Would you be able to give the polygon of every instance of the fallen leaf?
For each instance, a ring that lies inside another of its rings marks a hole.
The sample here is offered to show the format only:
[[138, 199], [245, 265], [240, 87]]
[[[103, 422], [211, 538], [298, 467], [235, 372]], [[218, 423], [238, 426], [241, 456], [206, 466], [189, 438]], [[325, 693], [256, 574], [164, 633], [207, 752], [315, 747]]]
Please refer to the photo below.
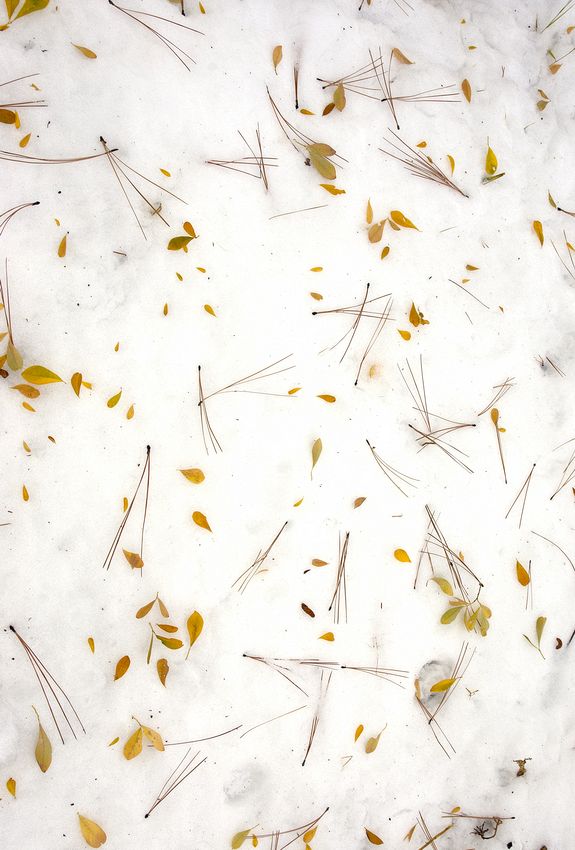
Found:
[[44, 774], [49, 768], [52, 761], [52, 747], [49, 739], [40, 721], [40, 719], [36, 709], [34, 709], [38, 722], [38, 737], [35, 749], [35, 756], [37, 763], [41, 770]]
[[379, 836], [369, 830], [369, 829], [365, 828], [367, 838], [371, 844], [376, 845], [383, 845], [383, 840]]
[[143, 618], [152, 608], [155, 603], [156, 599], [154, 598], [153, 600], [140, 608], [137, 612], [135, 616], [139, 619]]
[[353, 506], [355, 510], [357, 508], [359, 507], [363, 504], [366, 499], [366, 497], [359, 497], [354, 500]]
[[277, 74], [277, 66], [281, 63], [283, 56], [283, 52], [282, 45], [277, 45], [273, 50], [272, 55], [272, 59], [275, 73]]
[[532, 223], [533, 228], [539, 240], [541, 247], [544, 243], [544, 238], [543, 227], [541, 221], [535, 220]]
[[144, 563], [140, 555], [136, 553], [123, 549], [123, 552], [125, 557], [132, 569], [143, 569]]
[[126, 415], [126, 419], [131, 420], [134, 416], [134, 405], [132, 404], [128, 409]]
[[520, 562], [517, 559], [516, 564], [516, 573], [518, 582], [524, 587], [530, 584], [530, 575]]
[[451, 172], [452, 176], [453, 175], [455, 168], [455, 161], [453, 157], [452, 156], [448, 154], [447, 157], [450, 164]]
[[363, 724], [359, 724], [355, 731], [354, 736], [354, 742], [357, 742], [358, 739], [361, 735], [364, 730], [364, 728]]
[[95, 651], [95, 645], [93, 637], [89, 637], [87, 640], [89, 646], [92, 653], [93, 655]]
[[347, 190], [337, 188], [337, 187], [330, 184], [318, 184], [332, 195], [336, 195], [345, 194]]
[[431, 580], [435, 582], [439, 586], [443, 593], [449, 596], [453, 596], [453, 590], [452, 586], [448, 580], [444, 578], [440, 577], [432, 577]]
[[453, 622], [457, 617], [459, 613], [465, 606], [461, 605], [453, 606], [447, 609], [440, 618], [440, 622], [443, 624], [449, 624]]
[[333, 632], [327, 632], [322, 635], [318, 638], [329, 642], [333, 642], [335, 639]]
[[237, 833], [233, 836], [231, 842], [231, 846], [232, 850], [238, 850], [249, 836], [252, 829], [248, 829]]
[[200, 484], [205, 480], [205, 476], [201, 469], [197, 468], [190, 468], [188, 469], [181, 469], [179, 470], [186, 479], [191, 482], [195, 484]]
[[548, 66], [549, 70], [553, 75], [557, 73], [561, 66], [561, 63], [554, 63]]
[[16, 782], [12, 777], [8, 779], [6, 783], [6, 787], [9, 793], [15, 798], [16, 796]]
[[411, 334], [409, 331], [405, 330], [399, 330], [398, 328], [398, 332], [403, 339], [407, 341], [411, 339]]
[[488, 145], [488, 150], [486, 155], [485, 166], [485, 171], [487, 175], [494, 175], [497, 170], [498, 162], [497, 158], [493, 150]]
[[415, 64], [405, 56], [400, 49], [394, 47], [392, 50], [392, 56], [398, 61], [403, 64]]
[[405, 550], [400, 548], [394, 551], [394, 557], [399, 561], [403, 563], [411, 563], [411, 559]]
[[42, 10], [48, 6], [49, 0], [25, 0], [25, 1], [18, 14], [16, 17], [16, 20], [26, 15]]
[[123, 751], [124, 756], [128, 761], [138, 756], [142, 752], [143, 733], [142, 728], [140, 726], [130, 737], [124, 746]]
[[28, 398], [36, 398], [40, 395], [40, 391], [36, 389], [36, 388], [26, 384], [22, 384], [13, 386], [10, 388], [16, 390], [24, 396]]
[[110, 408], [114, 408], [117, 404], [120, 399], [122, 394], [122, 390], [120, 390], [120, 391], [108, 399], [107, 403], [107, 407]]
[[441, 680], [432, 685], [430, 689], [430, 693], [441, 693], [447, 691], [458, 680], [455, 678], [449, 678], [447, 679]]
[[368, 200], [366, 211], [366, 222], [367, 224], [371, 224], [373, 220], [373, 212], [370, 200]]
[[0, 110], [0, 123], [9, 124], [14, 124], [16, 120], [16, 114], [14, 111], [2, 108]]
[[213, 309], [210, 304], [205, 304], [204, 306], [204, 310], [211, 315], [215, 317], [216, 317], [216, 315]]
[[83, 54], [86, 58], [93, 59], [97, 59], [97, 54], [89, 48], [72, 43], [75, 48]]
[[192, 518], [195, 524], [202, 528], [203, 528], [211, 532], [212, 530], [205, 515], [199, 511], [193, 511]]
[[187, 620], [187, 627], [190, 643], [186, 657], [187, 658], [192, 647], [202, 632], [204, 622], [203, 618], [199, 612], [194, 611]]
[[57, 253], [58, 257], [62, 258], [65, 257], [66, 253], [67, 245], [67, 234], [65, 234], [59, 244]]
[[345, 90], [343, 84], [339, 83], [334, 92], [333, 99], [336, 108], [341, 112], [343, 111], [346, 105], [346, 101]]
[[325, 155], [317, 151], [317, 145], [309, 145], [307, 148], [311, 164], [322, 177], [329, 180], [336, 180], [336, 169], [332, 162], [329, 161]]
[[472, 93], [471, 86], [468, 80], [464, 78], [461, 85], [461, 89], [467, 101], [471, 102], [472, 97]]
[[390, 213], [391, 220], [396, 224], [400, 226], [406, 228], [418, 229], [401, 211], [397, 210], [392, 210]]
[[18, 371], [22, 368], [23, 362], [22, 357], [10, 339], [7, 346], [6, 359], [8, 367], [11, 371]]
[[176, 638], [168, 638], [161, 635], [156, 635], [156, 638], [167, 648], [171, 650], [175, 650], [179, 649], [183, 647], [183, 643], [180, 639]]
[[328, 394], [321, 394], [317, 396], [317, 397], [323, 400], [328, 403], [333, 403], [336, 401], [336, 397], [332, 395]]
[[118, 680], [126, 673], [130, 666], [130, 658], [126, 655], [121, 658], [117, 663], [115, 669], [114, 680]]
[[160, 734], [154, 730], [146, 726], [143, 726], [142, 729], [143, 734], [152, 744], [154, 748], [158, 751], [164, 751], [164, 744], [162, 738]]
[[315, 837], [317, 830], [317, 826], [316, 826], [307, 831], [302, 837], [303, 842], [306, 844], [310, 844], [314, 837]]
[[380, 732], [376, 737], [370, 737], [367, 741], [365, 745], [365, 752], [369, 754], [373, 753], [376, 749], [379, 743], [382, 732]]
[[28, 144], [31, 137], [31, 133], [29, 133], [26, 135], [20, 140], [19, 145], [21, 148], [25, 148]]
[[189, 236], [178, 236], [172, 238], [169, 242], [167, 248], [171, 251], [175, 251], [180, 250], [186, 247], [193, 238]]
[[312, 476], [313, 474], [313, 470], [317, 463], [321, 455], [323, 447], [321, 439], [317, 438], [314, 442], [312, 446]]
[[106, 843], [107, 838], [106, 834], [98, 824], [79, 814], [80, 828], [85, 841], [91, 848], [98, 848]]
[[167, 660], [163, 658], [157, 660], [157, 670], [158, 676], [161, 682], [164, 687], [166, 686], [166, 680], [169, 670], [169, 665]]
[[374, 244], [380, 241], [382, 237], [383, 233], [383, 222], [378, 222], [371, 225], [368, 230], [368, 239], [370, 243]]
[[36, 385], [41, 385], [58, 382], [62, 382], [62, 379], [54, 373], [41, 365], [33, 365], [22, 371], [22, 377], [29, 383]]
[[29, 501], [29, 494], [27, 489], [25, 485], [23, 485], [22, 490], [22, 497], [25, 502]]
[[77, 372], [72, 375], [71, 381], [71, 385], [77, 397], [79, 397], [82, 384], [82, 373]]

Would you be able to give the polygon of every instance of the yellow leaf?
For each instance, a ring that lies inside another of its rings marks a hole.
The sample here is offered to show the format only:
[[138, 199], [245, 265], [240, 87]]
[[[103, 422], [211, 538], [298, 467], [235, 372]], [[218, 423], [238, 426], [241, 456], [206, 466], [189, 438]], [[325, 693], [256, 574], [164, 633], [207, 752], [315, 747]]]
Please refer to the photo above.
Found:
[[317, 463], [321, 455], [323, 447], [321, 439], [317, 438], [314, 442], [312, 446], [312, 473], [313, 475], [313, 470]]
[[169, 665], [166, 659], [160, 658], [157, 662], [157, 668], [158, 676], [161, 682], [164, 687], [166, 686], [166, 680], [169, 670]]
[[16, 782], [12, 777], [8, 779], [6, 783], [6, 787], [10, 794], [15, 798], [16, 796]]
[[25, 485], [23, 485], [22, 490], [22, 497], [25, 502], [29, 501], [29, 494], [27, 489]]
[[486, 155], [485, 166], [485, 171], [487, 175], [494, 175], [497, 170], [498, 162], [497, 158], [493, 150], [488, 145], [488, 150]]
[[548, 201], [550, 205], [554, 208], [557, 208], [556, 202], [554, 200], [549, 191], [548, 192]]
[[186, 479], [191, 482], [195, 484], [200, 484], [205, 480], [205, 476], [202, 470], [198, 468], [190, 468], [188, 469], [181, 469], [179, 470]]
[[156, 635], [157, 639], [167, 648], [173, 650], [179, 649], [183, 646], [183, 642], [179, 639], [175, 638], [168, 638], [161, 635]]
[[183, 228], [186, 233], [193, 239], [198, 238], [193, 226], [189, 221], [185, 221], [183, 224]]
[[307, 147], [309, 155], [310, 161], [312, 165], [321, 176], [329, 180], [336, 180], [336, 169], [332, 162], [329, 161], [325, 155], [317, 152], [312, 145]]
[[40, 395], [40, 391], [33, 387], [29, 385], [25, 384], [21, 384], [12, 386], [11, 389], [17, 390], [20, 393], [27, 398], [36, 398]]
[[359, 724], [355, 731], [354, 738], [354, 742], [357, 742], [358, 739], [361, 735], [364, 730], [364, 728], [363, 724]]
[[158, 627], [164, 631], [168, 632], [169, 633], [174, 633], [178, 631], [178, 627], [174, 625], [165, 623], [161, 624], [158, 624]]
[[327, 565], [328, 562], [326, 562], [320, 559], [313, 559], [311, 563], [313, 564], [311, 565], [318, 567]]
[[382, 733], [380, 732], [377, 736], [369, 738], [365, 745], [365, 752], [369, 754], [373, 753], [376, 749], [379, 743], [380, 738]]
[[32, 412], [35, 412], [35, 408], [34, 408], [27, 402], [22, 402], [23, 409], [24, 408]]
[[448, 153], [447, 157], [449, 161], [451, 169], [451, 174], [453, 175], [455, 168], [455, 162], [454, 158], [450, 155]]
[[64, 236], [60, 242], [58, 248], [58, 252], [57, 250], [58, 257], [62, 258], [65, 257], [66, 253], [67, 245], [67, 235], [64, 235]]
[[361, 506], [366, 499], [366, 497], [359, 497], [355, 499], [353, 504], [354, 508], [355, 509]]
[[427, 143], [426, 141], [422, 141], [416, 145], [416, 147], [421, 148], [425, 148], [427, 147]]
[[336, 195], [345, 194], [347, 190], [340, 189], [330, 184], [323, 184], [318, 184], [332, 195]]
[[415, 824], [406, 834], [404, 838], [404, 840], [411, 841], [411, 837], [412, 838], [416, 828], [417, 824]]
[[114, 408], [117, 404], [120, 399], [122, 394], [122, 390], [120, 390], [120, 391], [108, 399], [107, 404], [108, 408]]
[[561, 66], [561, 63], [554, 63], [550, 65], [549, 66], [549, 70], [553, 75], [557, 73]]
[[367, 838], [371, 844], [376, 845], [382, 845], [383, 841], [380, 837], [366, 828], [365, 829]]
[[26, 135], [20, 140], [19, 145], [21, 148], [25, 148], [28, 144], [31, 137], [31, 133], [29, 133]]
[[335, 639], [333, 632], [327, 632], [322, 635], [318, 638], [329, 642], [333, 642]]
[[289, 390], [288, 391], [288, 395], [293, 395], [297, 393], [302, 388], [300, 387], [296, 387]]
[[277, 45], [273, 50], [272, 54], [272, 58], [274, 69], [277, 75], [277, 66], [281, 63], [283, 56], [283, 52], [282, 45]]
[[440, 618], [440, 622], [443, 624], [449, 624], [453, 622], [457, 617], [463, 606], [459, 605], [448, 608]]
[[201, 14], [206, 14], [206, 11], [204, 6], [202, 2], [199, 2], [199, 9]]
[[380, 257], [382, 260], [388, 255], [390, 251], [390, 247], [388, 246], [386, 246], [382, 249]]
[[493, 408], [490, 412], [490, 416], [492, 421], [494, 425], [498, 425], [499, 416], [499, 412], [497, 408]]
[[307, 109], [303, 108], [301, 110], [300, 108], [300, 113], [306, 115], [312, 115], [316, 114]]
[[398, 333], [400, 334], [403, 339], [407, 341], [411, 339], [411, 334], [409, 331], [405, 330], [399, 330], [398, 328]]
[[399, 561], [403, 563], [411, 563], [411, 559], [405, 550], [400, 548], [394, 551], [394, 557]]
[[318, 154], [322, 156], [328, 157], [333, 155], [336, 153], [335, 149], [326, 143], [320, 143], [314, 142], [307, 146], [308, 150]]
[[5, 0], [6, 7], [8, 16], [10, 18], [17, 7], [20, 1], [21, 0]]
[[93, 655], [95, 651], [95, 645], [93, 637], [89, 637], [87, 640], [89, 646], [92, 653]]
[[83, 54], [86, 58], [93, 59], [97, 59], [97, 54], [89, 48], [72, 43], [75, 48]]
[[449, 596], [453, 596], [453, 591], [452, 587], [450, 583], [447, 579], [439, 577], [432, 577], [431, 581], [432, 580], [439, 586], [443, 593]]
[[326, 105], [324, 109], [323, 108], [322, 116], [325, 116], [331, 113], [331, 112], [335, 107], [335, 103], [331, 102]]
[[211, 532], [211, 528], [205, 515], [199, 511], [193, 511], [192, 518], [195, 524], [202, 528], [203, 528]]
[[539, 240], [541, 247], [544, 243], [544, 238], [543, 227], [541, 221], [535, 220], [532, 223], [533, 228]]
[[430, 693], [439, 693], [447, 691], [457, 680], [456, 678], [449, 678], [447, 679], [441, 680], [432, 685], [430, 689]]
[[346, 99], [344, 86], [341, 82], [335, 89], [333, 97], [333, 101], [338, 111], [342, 112], [346, 105]]
[[517, 559], [516, 564], [516, 573], [518, 581], [524, 587], [530, 584], [530, 576], [526, 569], [522, 565]]
[[368, 200], [366, 211], [366, 220], [367, 224], [371, 224], [373, 220], [373, 212], [370, 200]]
[[49, 0], [25, 0], [25, 1], [18, 14], [16, 17], [16, 20], [28, 14], [38, 11], [42, 10], [48, 6]]
[[14, 111], [2, 108], [0, 110], [0, 123], [9, 124], [14, 124], [16, 121], [16, 114]]
[[319, 293], [315, 292], [310, 292], [310, 296], [316, 300], [323, 300], [323, 296]]
[[123, 549], [123, 552], [125, 557], [132, 569], [142, 569], [144, 565], [143, 561], [139, 554], [131, 552], [127, 550]]
[[72, 375], [71, 381], [71, 385], [77, 397], [79, 397], [82, 384], [82, 373], [77, 372]]
[[143, 733], [141, 727], [138, 728], [130, 737], [124, 746], [123, 752], [124, 756], [128, 761], [138, 756], [142, 750]]
[[124, 656], [118, 661], [115, 669], [114, 680], [118, 680], [126, 673], [130, 666], [130, 659], [128, 655]]
[[179, 236], [171, 238], [167, 246], [168, 250], [175, 251], [180, 250], [186, 247], [193, 238], [189, 236]]
[[167, 316], [169, 311], [168, 305], [166, 302], [163, 307], [163, 315], [166, 316]]
[[543, 111], [547, 106], [549, 102], [548, 100], [539, 100], [536, 104], [539, 111]]
[[161, 735], [157, 732], [146, 726], [143, 726], [142, 729], [144, 735], [152, 744], [154, 748], [158, 751], [164, 751], [164, 744]]
[[9, 340], [6, 353], [6, 361], [9, 369], [13, 371], [18, 371], [22, 368], [23, 362], [22, 357], [12, 342]]
[[397, 48], [392, 48], [392, 56], [398, 61], [403, 64], [415, 64], [410, 60]]
[[52, 761], [52, 747], [49, 739], [41, 723], [36, 709], [34, 709], [38, 720], [38, 737], [35, 749], [35, 756], [37, 763], [41, 770], [44, 774], [49, 768]]
[[127, 497], [123, 497], [123, 511], [126, 512], [128, 508], [129, 503]]
[[126, 414], [126, 419], [131, 420], [134, 416], [134, 405], [132, 404], [129, 408]]
[[390, 213], [391, 220], [396, 224], [402, 227], [406, 228], [419, 229], [407, 218], [406, 218], [402, 212], [398, 210], [392, 210]]
[[382, 237], [384, 227], [383, 222], [378, 222], [371, 225], [368, 230], [368, 238], [370, 243], [374, 244], [380, 241]]
[[306, 844], [310, 844], [313, 839], [314, 838], [317, 831], [317, 827], [313, 827], [305, 833], [302, 837], [302, 841]]
[[171, 175], [171, 173], [167, 170], [163, 168], [160, 168], [161, 173], [165, 176], [168, 177], [172, 176]]
[[98, 824], [79, 814], [80, 828], [85, 841], [91, 848], [98, 848], [106, 843], [107, 838], [106, 834]]
[[22, 371], [22, 377], [29, 383], [37, 385], [41, 385], [58, 382], [62, 382], [62, 379], [57, 375], [43, 366], [37, 365], [33, 365]]
[[472, 96], [472, 92], [470, 84], [468, 80], [464, 78], [461, 85], [461, 89], [467, 101], [471, 103]]
[[413, 301], [411, 307], [409, 314], [409, 321], [414, 327], [418, 327], [421, 323], [419, 313]]
[[541, 641], [542, 635], [547, 619], [546, 617], [541, 616], [537, 618], [536, 625], [536, 632], [539, 643]]
[[232, 850], [238, 850], [249, 836], [252, 829], [248, 829], [237, 833], [232, 837], [231, 846]]
[[204, 622], [203, 618], [199, 612], [194, 611], [187, 620], [187, 630], [188, 630], [190, 645], [186, 657], [187, 658], [192, 647], [202, 632]]
[[298, 507], [302, 504], [303, 500], [303, 498], [301, 498], [293, 504], [293, 507]]
[[328, 394], [321, 394], [317, 396], [317, 397], [329, 403], [333, 403], [336, 401], [336, 397], [332, 395]]

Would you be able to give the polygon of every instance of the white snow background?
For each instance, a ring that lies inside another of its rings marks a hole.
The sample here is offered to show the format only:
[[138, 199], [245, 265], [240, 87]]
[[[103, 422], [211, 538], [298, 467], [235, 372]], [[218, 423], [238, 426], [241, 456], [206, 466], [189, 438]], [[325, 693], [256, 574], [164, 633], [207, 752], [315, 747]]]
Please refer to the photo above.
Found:
[[[44, 364], [68, 382], [47, 386], [28, 412], [11, 375], [0, 383], [0, 523], [2, 638], [0, 642], [0, 847], [4, 850], [81, 850], [77, 811], [101, 825], [113, 850], [219, 850], [242, 828], [262, 833], [295, 828], [324, 812], [312, 850], [368, 848], [365, 826], [392, 848], [420, 848], [427, 840], [418, 826], [410, 843], [402, 840], [421, 812], [433, 835], [451, 822], [441, 816], [456, 806], [469, 815], [508, 817], [489, 844], [470, 831], [482, 820], [459, 819], [434, 845], [440, 850], [573, 850], [573, 818], [569, 798], [574, 766], [573, 645], [575, 575], [567, 557], [533, 531], [551, 539], [574, 558], [573, 494], [569, 485], [550, 501], [572, 449], [574, 406], [573, 282], [551, 247], [567, 257], [562, 231], [575, 242], [575, 225], [547, 202], [573, 209], [573, 57], [553, 76], [549, 56], [570, 50], [575, 12], [543, 32], [534, 29], [557, 11], [557, 2], [414, 0], [408, 15], [390, 0], [375, 0], [358, 12], [358, 0], [205, 0], [205, 15], [191, 2], [185, 20], [167, 0], [131, 0], [127, 5], [198, 28], [204, 36], [155, 23], [197, 60], [188, 72], [156, 37], [102, 0], [51, 2], [47, 9], [20, 19], [0, 34], [0, 82], [36, 72], [39, 94], [26, 81], [0, 89], [1, 100], [45, 97], [47, 109], [21, 110], [22, 129], [0, 124], [0, 149], [16, 152], [22, 135], [32, 132], [26, 155], [61, 158], [99, 153], [101, 134], [125, 162], [187, 201], [187, 206], [149, 186], [171, 229], [135, 200], [148, 240], [144, 240], [105, 158], [56, 166], [0, 162], [0, 209], [39, 200], [12, 221], [0, 240], [0, 261], [8, 258], [13, 335], [26, 364]], [[471, 81], [472, 103], [396, 103], [402, 138], [425, 149], [444, 169], [453, 155], [456, 181], [470, 198], [414, 177], [380, 151], [393, 122], [385, 104], [348, 93], [346, 109], [321, 117], [329, 97], [316, 78], [336, 79], [367, 63], [378, 49], [399, 48], [415, 64], [394, 68], [397, 92]], [[412, 582], [427, 526], [429, 504], [452, 546], [482, 579], [482, 599], [494, 612], [487, 637], [438, 621], [447, 603], [424, 564], [416, 591]], [[317, 700], [318, 670], [297, 671], [308, 697], [267, 666], [243, 658], [243, 653], [406, 669], [405, 689], [359, 672], [335, 670], [307, 764], [301, 765]], [[452, 436], [472, 474], [432, 446], [420, 451], [409, 425], [421, 423], [397, 367], [417, 367], [422, 354], [430, 411], [474, 426]], [[187, 747], [146, 748], [136, 760], [124, 760], [122, 746], [135, 727], [132, 714], [173, 742], [209, 737], [241, 724], [235, 733], [195, 746], [208, 760], [144, 820], [144, 815]], [[465, 640], [476, 655], [440, 717], [457, 752], [446, 758], [414, 698], [413, 680], [430, 661], [439, 678], [447, 676]], [[293, 397], [227, 393], [210, 401], [210, 418], [224, 452], [205, 456], [197, 403], [197, 364], [208, 393], [292, 353], [293, 369], [260, 385], [275, 394], [302, 387]], [[158, 592], [180, 628], [194, 609], [206, 623], [190, 654], [154, 650], [154, 663], [145, 665], [150, 628], [134, 613]], [[88, 732], [61, 746], [30, 663], [8, 626], [13, 624], [68, 693]], [[369, 281], [372, 296], [393, 292], [392, 317], [353, 384], [374, 323], [365, 318], [347, 357], [331, 347], [354, 321], [349, 315], [312, 316], [312, 311], [360, 303]], [[266, 86], [290, 123], [347, 159], [334, 182], [346, 193], [332, 198], [282, 134], [268, 100]], [[140, 475], [147, 443], [151, 446], [151, 482], [142, 576], [127, 565], [120, 548], [138, 552], [141, 509], [137, 503], [109, 572], [101, 566]], [[267, 194], [261, 181], [205, 163], [245, 155], [238, 129], [253, 142], [258, 123], [266, 155], [278, 157]], [[335, 625], [328, 609], [337, 575], [338, 537], [348, 531], [348, 622]], [[369, 244], [364, 215], [369, 197], [377, 220], [401, 209], [420, 229], [385, 230], [381, 244]], [[490, 413], [478, 416], [507, 377], [516, 384], [498, 404], [509, 484], [505, 485]], [[262, 574], [241, 595], [231, 585], [288, 520]], [[396, 490], [372, 459], [366, 437], [388, 463], [419, 480], [408, 499]], [[34, 760], [37, 726], [35, 705], [54, 747], [52, 767], [43, 775]], [[187, 219], [199, 234], [186, 255], [165, 249]], [[532, 564], [533, 608], [515, 576], [515, 559]], [[506, 176], [483, 184], [488, 139]], [[535, 462], [521, 529], [518, 508], [504, 517]], [[541, 657], [524, 639], [546, 615]], [[293, 63], [299, 64], [299, 102], [315, 116], [298, 114], [293, 105]], [[77, 370], [94, 386], [76, 398], [68, 381]], [[407, 319], [413, 301], [431, 324], [415, 329]], [[177, 470], [200, 466], [207, 478], [196, 487]], [[154, 670], [160, 653], [171, 663], [165, 689]], [[132, 663], [124, 678], [114, 682], [115, 663], [127, 653]], [[319, 436], [324, 448], [311, 480], [311, 445]], [[246, 730], [303, 704], [307, 708], [241, 736]], [[386, 727], [376, 751], [367, 755], [364, 740]], [[196, 509], [208, 516], [212, 534], [191, 522]], [[281, 43], [284, 59], [274, 74], [271, 50]], [[533, 219], [544, 224], [543, 248], [532, 229]], [[71, 45], [86, 45], [98, 55], [90, 61]], [[320, 209], [278, 218], [272, 216], [321, 204]], [[413, 562], [398, 563], [393, 552], [405, 548]], [[63, 232], [68, 232], [66, 257], [56, 255]], [[4, 788], [9, 776], [17, 780], [16, 800]], [[452, 283], [461, 279], [486, 308]], [[531, 758], [521, 778], [513, 760]], [[113, 410], [105, 402], [122, 388], [122, 398]], [[540, 113], [538, 88], [551, 100]], [[314, 557], [329, 563], [307, 572]], [[333, 643], [317, 639], [332, 629]]]

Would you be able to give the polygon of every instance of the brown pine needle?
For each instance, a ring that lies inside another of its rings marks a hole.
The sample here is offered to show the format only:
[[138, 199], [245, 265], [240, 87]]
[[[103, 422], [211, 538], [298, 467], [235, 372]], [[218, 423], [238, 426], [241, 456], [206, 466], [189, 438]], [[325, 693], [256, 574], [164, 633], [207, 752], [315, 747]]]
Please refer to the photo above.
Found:
[[366, 438], [366, 442], [376, 462], [388, 479], [404, 496], [408, 497], [408, 495], [399, 485], [396, 481], [399, 481], [406, 486], [410, 486], [417, 489], [415, 482], [418, 480], [399, 471], [385, 462], [377, 453], [374, 448]]
[[523, 492], [525, 491], [520, 514], [519, 523], [519, 528], [521, 528], [522, 521], [526, 502], [530, 484], [532, 475], [535, 468], [536, 464], [534, 463], [525, 481], [504, 518], [507, 519], [513, 508]]
[[400, 144], [394, 143], [392, 139], [386, 141], [395, 151], [380, 149], [382, 153], [402, 163], [406, 170], [415, 176], [451, 188], [462, 196], [468, 198], [469, 196], [460, 189], [436, 163], [426, 154], [410, 146], [391, 130], [391, 134]]
[[[62, 744], [65, 743], [64, 736], [56, 717], [57, 709], [61, 713], [74, 738], [78, 738], [73, 723], [75, 717], [81, 729], [85, 733], [85, 729], [76, 710], [65, 692], [31, 648], [11, 624], [8, 629], [13, 632], [26, 652], [47, 704]], [[57, 692], [61, 694], [74, 716], [68, 713]]]
[[[144, 535], [149, 495], [151, 456], [151, 451], [150, 446], [146, 446], [146, 460], [139, 480], [131, 500], [126, 510], [109, 549], [103, 564], [104, 569], [109, 570], [116, 551], [127, 523], [144, 477], [147, 477], [146, 486], [146, 491], [143, 518], [141, 532], [141, 546], [140, 557], [142, 557], [143, 549]], [[144, 572], [142, 567], [141, 572]]]
[[207, 757], [202, 758], [198, 763], [194, 764], [195, 759], [200, 755], [199, 751], [188, 760], [188, 756], [191, 750], [188, 750], [177, 766], [167, 779], [153, 804], [143, 817], [148, 818], [155, 808], [164, 800], [186, 779], [207, 760]]
[[254, 577], [263, 571], [263, 565], [277, 541], [288, 524], [287, 520], [283, 525], [270, 544], [262, 553], [261, 549], [252, 564], [232, 583], [232, 588], [238, 585], [238, 592], [243, 593]]

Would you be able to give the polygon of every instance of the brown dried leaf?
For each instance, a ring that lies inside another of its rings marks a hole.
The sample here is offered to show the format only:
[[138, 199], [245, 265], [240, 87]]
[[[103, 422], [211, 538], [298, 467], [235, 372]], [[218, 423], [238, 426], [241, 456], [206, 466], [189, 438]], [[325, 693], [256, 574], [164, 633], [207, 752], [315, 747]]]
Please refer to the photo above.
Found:
[[161, 682], [164, 687], [166, 686], [166, 680], [169, 670], [169, 665], [167, 660], [163, 658], [157, 660], [157, 668], [158, 676]]
[[206, 517], [202, 512], [198, 511], [193, 511], [192, 518], [195, 524], [202, 528], [211, 532], [212, 530]]
[[277, 66], [281, 63], [283, 56], [283, 52], [282, 45], [277, 45], [273, 50], [272, 55], [272, 59], [275, 73], [277, 74]]
[[130, 666], [130, 656], [125, 655], [117, 662], [115, 670], [114, 679], [115, 681], [121, 678], [126, 673]]
[[123, 552], [127, 561], [133, 569], [143, 569], [144, 563], [140, 555], [136, 553], [131, 552], [127, 550], [123, 549]]

